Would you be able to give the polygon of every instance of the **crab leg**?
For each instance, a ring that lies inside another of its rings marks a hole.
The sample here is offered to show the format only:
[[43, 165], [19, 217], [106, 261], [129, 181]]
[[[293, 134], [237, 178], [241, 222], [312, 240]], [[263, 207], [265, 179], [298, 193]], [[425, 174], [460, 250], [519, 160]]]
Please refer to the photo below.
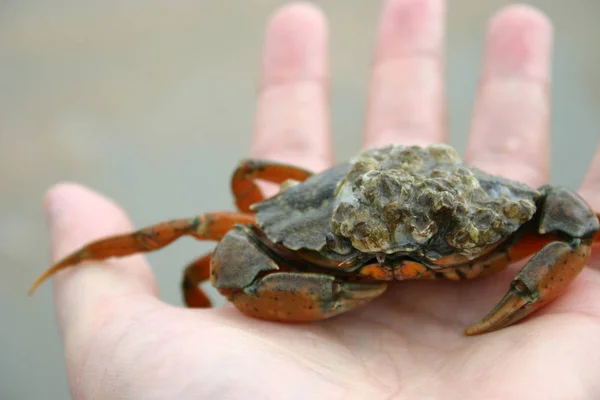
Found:
[[511, 242], [484, 256], [469, 263], [457, 267], [453, 267], [439, 271], [445, 278], [453, 280], [471, 279], [485, 276], [502, 271], [512, 264], [531, 256], [542, 249], [545, 245], [558, 239], [552, 235], [540, 235], [535, 232], [527, 232], [515, 242]]
[[269, 320], [288, 322], [305, 322], [325, 319], [345, 312], [365, 304], [382, 294], [387, 289], [387, 283], [360, 283], [352, 282], [324, 273], [298, 271], [294, 266], [279, 258], [275, 258], [246, 226], [235, 226], [221, 241], [213, 254], [211, 262], [211, 280], [214, 286], [240, 311], [249, 316]]
[[236, 224], [248, 224], [254, 222], [254, 216], [237, 212], [214, 212], [187, 219], [179, 219], [163, 222], [143, 228], [137, 231], [105, 238], [89, 243], [62, 259], [41, 275], [34, 283], [29, 291], [30, 295], [47, 279], [59, 271], [84, 261], [102, 260], [114, 257], [121, 257], [139, 253], [151, 252], [162, 248], [183, 236], [191, 236], [199, 240], [219, 240]]
[[295, 166], [268, 161], [258, 160], [244, 160], [236, 169], [232, 177], [231, 187], [238, 209], [243, 212], [251, 212], [250, 205], [261, 201], [265, 198], [256, 182], [258, 179], [273, 183], [280, 184], [290, 180], [297, 181], [303, 181], [314, 174], [313, 173]]
[[472, 335], [493, 331], [512, 325], [548, 303], [561, 293], [581, 272], [590, 256], [594, 238], [599, 228], [598, 217], [580, 197], [565, 189], [546, 186], [546, 196], [541, 213], [538, 232], [542, 234], [550, 234], [558, 239], [547, 244], [539, 251], [535, 253], [513, 280], [509, 290], [495, 308], [481, 321], [466, 329], [465, 334]]
[[209, 279], [210, 277], [210, 271], [211, 253], [208, 253], [195, 260], [186, 267], [182, 283], [182, 289], [184, 300], [187, 306], [191, 308], [207, 308], [211, 306], [210, 300], [207, 296], [198, 286], [201, 283]]

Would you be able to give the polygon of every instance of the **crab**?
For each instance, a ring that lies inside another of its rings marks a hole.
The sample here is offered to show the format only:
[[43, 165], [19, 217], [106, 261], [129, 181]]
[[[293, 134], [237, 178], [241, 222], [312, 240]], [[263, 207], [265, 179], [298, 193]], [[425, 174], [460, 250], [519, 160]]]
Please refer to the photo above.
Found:
[[[183, 273], [182, 290], [187, 307], [210, 308], [211, 302], [198, 285], [207, 280], [243, 314], [261, 319], [286, 322], [305, 322], [323, 320], [365, 305], [383, 294], [393, 281], [444, 279], [458, 281], [484, 276], [501, 271], [511, 264], [530, 257], [513, 280], [504, 297], [482, 320], [466, 328], [466, 336], [487, 333], [513, 325], [559, 296], [583, 269], [599, 236], [600, 224], [596, 213], [578, 194], [563, 187], [548, 185], [535, 188], [490, 174], [465, 163], [452, 146], [439, 144], [426, 147], [396, 145], [364, 150], [351, 160], [317, 174], [295, 166], [264, 160], [249, 159], [241, 162], [233, 174], [231, 186], [238, 211], [219, 211], [188, 218], [166, 221], [132, 232], [100, 239], [85, 245], [48, 269], [33, 284], [30, 294], [45, 280], [60, 270], [88, 261], [155, 251], [184, 236], [218, 242], [214, 250], [189, 264]], [[257, 184], [258, 180], [279, 184], [279, 192], [266, 199]]]

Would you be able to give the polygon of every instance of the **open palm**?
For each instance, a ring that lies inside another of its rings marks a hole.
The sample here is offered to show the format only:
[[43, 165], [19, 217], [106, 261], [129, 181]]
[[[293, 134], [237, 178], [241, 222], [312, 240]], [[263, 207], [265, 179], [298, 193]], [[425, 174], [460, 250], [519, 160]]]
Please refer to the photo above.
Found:
[[[519, 324], [482, 336], [464, 337], [463, 329], [482, 318], [502, 297], [519, 266], [490, 277], [466, 282], [399, 282], [367, 306], [328, 320], [307, 324], [284, 324], [257, 320], [244, 316], [230, 305], [215, 309], [183, 309], [158, 300], [153, 276], [142, 255], [91, 265], [58, 273], [55, 288], [57, 320], [64, 339], [71, 392], [74, 398], [328, 399], [467, 399], [594, 399], [600, 397], [600, 267], [596, 256], [562, 297]], [[520, 6], [501, 11], [490, 23], [487, 51], [466, 159], [482, 169], [537, 186], [548, 180], [549, 60], [552, 27], [536, 10]], [[306, 4], [288, 5], [277, 12], [268, 26], [252, 156], [283, 161], [319, 171], [333, 164], [327, 109], [326, 26], [321, 13]], [[426, 144], [447, 141], [442, 75], [444, 6], [441, 0], [391, 0], [383, 8], [373, 70], [364, 147], [393, 143]], [[55, 260], [92, 239], [133, 229], [124, 213], [109, 200], [78, 185], [59, 184], [50, 191], [46, 201]], [[591, 184], [600, 181], [600, 152], [579, 191], [598, 209], [600, 196]]]

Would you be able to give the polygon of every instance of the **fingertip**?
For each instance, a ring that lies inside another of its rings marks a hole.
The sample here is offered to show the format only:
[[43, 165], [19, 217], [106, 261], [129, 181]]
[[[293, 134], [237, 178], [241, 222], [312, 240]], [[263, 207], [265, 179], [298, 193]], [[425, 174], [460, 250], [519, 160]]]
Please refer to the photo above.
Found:
[[124, 210], [111, 199], [81, 184], [70, 182], [60, 182], [50, 187], [46, 192], [43, 198], [43, 206], [51, 236], [54, 261], [88, 241], [95, 239], [100, 236], [111, 234], [117, 230], [122, 231], [132, 229], [132, 225]]
[[[88, 262], [59, 271], [54, 275], [55, 289], [55, 304], [58, 323], [62, 332], [69, 329], [73, 324], [92, 312], [93, 308], [101, 301], [117, 297], [124, 298], [137, 294], [156, 298], [157, 291], [153, 274], [143, 257], [137, 255], [123, 259], [119, 259], [109, 262]], [[87, 243], [100, 238], [133, 230], [132, 225], [124, 210], [112, 200], [83, 185], [70, 182], [61, 182], [49, 188], [43, 198], [43, 203], [49, 226], [52, 258], [52, 265]]]
[[84, 200], [90, 200], [94, 201], [101, 200], [102, 202], [110, 204], [113, 208], [117, 208], [124, 214], [123, 210], [111, 199], [101, 194], [82, 184], [69, 181], [62, 181], [50, 186], [46, 191], [43, 200], [44, 206], [48, 206], [54, 202], [63, 200], [67, 198], [81, 198]]
[[326, 17], [320, 9], [309, 3], [297, 2], [282, 6], [273, 14], [267, 25], [263, 59], [263, 70], [262, 83], [270, 86], [300, 80], [317, 80], [324, 79], [326, 75], [326, 66], [327, 24]]
[[443, 41], [445, 24], [446, 2], [442, 0], [388, 0], [384, 5], [381, 12], [377, 45], [377, 53], [376, 57], [379, 62], [386, 59], [405, 56], [408, 51], [416, 52], [433, 53], [439, 57], [442, 50], [440, 45]]
[[527, 27], [532, 27], [550, 32], [552, 29], [552, 23], [549, 17], [541, 10], [528, 4], [520, 3], [509, 5], [499, 10], [490, 18], [489, 25], [492, 32], [497, 29], [504, 29], [510, 27], [520, 26]]
[[268, 29], [279, 28], [284, 30], [296, 26], [318, 28], [322, 30], [326, 29], [326, 19], [323, 11], [311, 2], [298, 1], [280, 6], [272, 15], [268, 25]]
[[553, 26], [551, 20], [540, 10], [528, 5], [518, 4], [505, 7], [496, 13], [489, 21], [487, 44], [488, 62], [486, 66], [486, 72], [495, 75], [507, 74], [514, 75], [517, 71], [519, 75], [536, 80], [543, 80], [548, 79], [549, 71], [548, 59], [552, 48]]

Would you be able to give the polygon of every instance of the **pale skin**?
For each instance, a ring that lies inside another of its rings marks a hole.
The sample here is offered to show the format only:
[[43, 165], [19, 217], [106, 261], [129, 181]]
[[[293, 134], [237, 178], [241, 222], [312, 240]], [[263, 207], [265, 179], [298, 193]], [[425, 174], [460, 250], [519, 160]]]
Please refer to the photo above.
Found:
[[[308, 324], [284, 324], [247, 318], [230, 305], [213, 309], [187, 309], [166, 304], [158, 298], [154, 276], [144, 257], [139, 255], [62, 271], [54, 278], [56, 316], [65, 347], [69, 386], [75, 399], [165, 398], [332, 399], [595, 399], [600, 397], [600, 250], [563, 296], [522, 322], [496, 332], [472, 337], [463, 336], [464, 328], [484, 316], [505, 293], [520, 264], [490, 277], [464, 282], [402, 282], [365, 307], [331, 319]], [[480, 82], [465, 160], [490, 172], [537, 186], [549, 181], [549, 69], [552, 31], [548, 19], [530, 7], [514, 6], [500, 11], [490, 21]], [[267, 26], [254, 138], [250, 156], [295, 164], [319, 172], [334, 163], [328, 111], [327, 28], [323, 15], [312, 6], [291, 3], [276, 12]], [[425, 144], [447, 142], [443, 80], [443, 50], [445, 6], [441, 0], [391, 0], [384, 5], [376, 41], [363, 147], [379, 146], [390, 143]], [[50, 229], [54, 262], [91, 240], [134, 229], [125, 214], [115, 203], [77, 184], [59, 184], [49, 191], [45, 203]], [[596, 210], [600, 210], [600, 150], [583, 180], [579, 191]]]

